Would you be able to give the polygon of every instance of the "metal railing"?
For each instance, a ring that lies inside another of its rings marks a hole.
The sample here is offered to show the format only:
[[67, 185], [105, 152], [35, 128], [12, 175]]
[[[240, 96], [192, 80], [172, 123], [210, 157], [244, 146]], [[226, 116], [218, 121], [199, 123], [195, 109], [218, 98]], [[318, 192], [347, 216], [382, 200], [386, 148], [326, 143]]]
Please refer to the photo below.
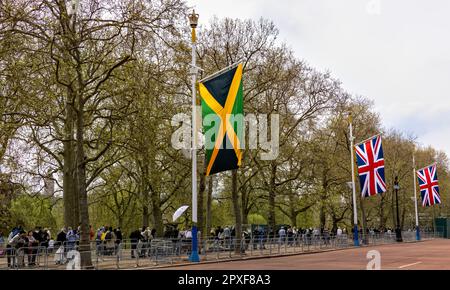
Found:
[[[303, 235], [270, 238], [263, 236], [249, 237], [242, 239], [227, 238], [223, 239], [213, 238], [199, 241], [199, 254], [202, 261], [223, 260], [270, 256], [287, 255], [311, 252], [318, 252], [353, 247], [353, 235]], [[188, 261], [191, 249], [191, 239], [154, 239], [150, 241], [138, 241], [124, 240], [119, 243], [114, 242], [92, 241], [90, 249], [93, 267], [99, 269], [148, 268], [171, 264], [177, 264]], [[77, 243], [57, 243], [53, 249], [44, 246], [15, 248], [5, 248], [6, 258], [0, 258], [0, 269], [64, 269], [77, 266], [79, 256]], [[368, 233], [359, 237], [362, 242], [360, 246], [369, 246], [396, 243], [395, 233]], [[404, 242], [415, 242], [415, 232], [404, 231], [402, 235]], [[441, 237], [437, 233], [429, 232], [421, 232], [422, 241]]]

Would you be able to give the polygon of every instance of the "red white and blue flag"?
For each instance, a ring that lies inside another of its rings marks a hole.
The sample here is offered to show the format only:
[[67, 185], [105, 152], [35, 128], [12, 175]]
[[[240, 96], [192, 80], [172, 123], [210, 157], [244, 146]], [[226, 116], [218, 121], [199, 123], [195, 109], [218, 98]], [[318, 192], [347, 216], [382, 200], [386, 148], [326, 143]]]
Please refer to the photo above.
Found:
[[441, 197], [440, 199], [438, 180], [437, 173], [436, 164], [432, 165], [424, 168], [417, 171], [417, 175], [419, 183], [419, 187], [421, 194], [423, 207], [429, 207], [441, 203]]
[[363, 197], [368, 197], [386, 192], [386, 188], [384, 166], [384, 160], [381, 136], [377, 135], [362, 143], [356, 145], [355, 147], [357, 159], [358, 171], [361, 188], [361, 193]]

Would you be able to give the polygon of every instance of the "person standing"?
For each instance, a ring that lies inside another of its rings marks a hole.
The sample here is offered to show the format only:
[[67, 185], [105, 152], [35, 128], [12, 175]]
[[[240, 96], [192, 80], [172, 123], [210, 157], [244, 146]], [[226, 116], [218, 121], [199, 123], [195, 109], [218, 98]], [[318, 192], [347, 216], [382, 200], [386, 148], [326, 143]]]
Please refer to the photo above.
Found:
[[89, 228], [89, 235], [91, 244], [93, 242], [95, 237], [95, 233], [92, 227], [92, 225], [90, 225]]
[[41, 246], [47, 249], [49, 244], [50, 239], [50, 235], [48, 229], [46, 228], [40, 230], [40, 235], [41, 237], [39, 246]]
[[223, 236], [225, 244], [226, 249], [231, 247], [231, 231], [229, 227], [228, 226], [224, 226], [226, 227], [223, 230]]
[[278, 233], [279, 237], [279, 242], [280, 244], [284, 244], [286, 237], [286, 232], [284, 228], [285, 227], [281, 227]]
[[3, 236], [3, 232], [1, 230], [0, 232], [0, 257], [4, 255], [4, 247], [5, 241]]
[[64, 226], [58, 234], [57, 233], [56, 245], [57, 247], [61, 246], [65, 246], [64, 245], [67, 239], [67, 230]]
[[54, 258], [55, 264], [63, 264], [65, 261], [65, 249], [67, 238], [67, 230], [64, 226], [59, 233], [58, 232], [55, 246], [56, 245], [57, 250], [56, 250]]
[[109, 227], [105, 237], [106, 253], [108, 255], [113, 255], [113, 254], [115, 250], [115, 245], [116, 237], [113, 231], [112, 227]]
[[258, 227], [255, 227], [252, 233], [252, 238], [253, 250], [256, 250], [257, 248], [258, 243], [259, 239], [259, 232]]
[[18, 235], [18, 237], [16, 245], [17, 267], [21, 268], [25, 266], [25, 253], [28, 248], [28, 236], [26, 232], [22, 229]]
[[104, 251], [103, 249], [102, 238], [103, 234], [105, 230], [104, 227], [100, 227], [97, 232], [96, 243], [97, 255], [102, 255]]
[[67, 252], [71, 251], [71, 250], [75, 249], [76, 243], [78, 240], [78, 236], [77, 232], [69, 227], [69, 230], [67, 234]]
[[143, 245], [140, 257], [146, 257], [147, 253], [149, 253], [150, 244], [152, 239], [153, 239], [152, 232], [148, 226], [147, 228], [143, 228], [143, 232], [141, 234], [143, 237]]
[[119, 251], [120, 244], [122, 243], [122, 239], [123, 239], [122, 233], [120, 228], [117, 228], [115, 231], [116, 239], [115, 244], [116, 242], [115, 249], [115, 250], [116, 255]]
[[28, 234], [28, 249], [27, 253], [28, 259], [28, 266], [35, 266], [36, 264], [36, 258], [38, 251], [39, 242], [34, 236], [34, 235], [33, 231], [29, 231]]
[[130, 238], [131, 246], [131, 257], [132, 259], [136, 258], [139, 254], [137, 251], [137, 246], [140, 240], [144, 238], [142, 236], [140, 230], [136, 230], [132, 232], [129, 237]]
[[16, 246], [19, 238], [19, 234], [18, 229], [16, 226], [15, 228], [13, 228], [8, 236], [6, 250], [7, 262], [8, 268], [12, 268], [16, 266]]

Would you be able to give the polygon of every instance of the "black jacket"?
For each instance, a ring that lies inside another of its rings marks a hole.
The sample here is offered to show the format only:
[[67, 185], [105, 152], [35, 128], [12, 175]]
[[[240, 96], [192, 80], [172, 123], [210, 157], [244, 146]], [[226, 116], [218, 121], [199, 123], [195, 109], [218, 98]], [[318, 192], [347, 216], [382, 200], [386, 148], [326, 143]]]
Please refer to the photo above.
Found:
[[136, 243], [140, 240], [143, 240], [144, 238], [139, 230], [137, 230], [133, 232], [130, 235], [130, 239], [132, 243]]
[[59, 234], [58, 232], [57, 239], [58, 244], [61, 244], [67, 240], [67, 234], [62, 231]]
[[116, 241], [122, 241], [123, 238], [122, 235], [121, 231], [116, 231], [115, 233], [116, 237]]

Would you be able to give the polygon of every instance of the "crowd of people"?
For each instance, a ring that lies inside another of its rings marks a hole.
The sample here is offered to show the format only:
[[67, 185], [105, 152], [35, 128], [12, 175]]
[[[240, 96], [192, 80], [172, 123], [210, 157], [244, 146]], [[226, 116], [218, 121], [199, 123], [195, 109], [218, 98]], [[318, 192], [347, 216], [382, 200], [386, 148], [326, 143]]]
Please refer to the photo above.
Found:
[[[26, 265], [31, 267], [36, 265], [36, 258], [40, 252], [54, 253], [54, 260], [55, 264], [64, 264], [68, 262], [67, 255], [71, 250], [77, 250], [79, 245], [81, 232], [81, 225], [76, 228], [64, 227], [53, 238], [48, 228], [36, 227], [34, 230], [26, 231], [20, 226], [13, 228], [6, 238], [0, 231], [0, 256], [6, 255], [8, 267], [23, 267]], [[112, 256], [117, 254], [120, 246], [123, 241], [123, 235], [121, 229], [108, 226], [103, 226], [94, 231], [90, 225], [89, 236], [91, 245], [95, 244], [96, 254], [103, 256]], [[131, 245], [131, 257], [134, 258], [138, 257], [142, 258], [151, 255], [149, 250], [152, 239], [156, 237], [156, 230], [148, 227], [143, 227], [142, 230], [138, 229], [132, 232], [129, 236], [129, 242]], [[183, 236], [185, 231], [178, 232], [176, 229], [176, 237], [172, 231], [166, 231], [164, 237], [169, 238], [177, 238], [180, 232]], [[28, 263], [25, 263], [25, 256], [28, 256]], [[188, 233], [186, 238], [190, 238]]]
[[[6, 255], [8, 267], [24, 267], [27, 259], [27, 266], [32, 267], [36, 265], [36, 259], [39, 253], [43, 251], [50, 253], [55, 251], [54, 260], [57, 265], [67, 263], [67, 253], [78, 248], [80, 237], [80, 226], [76, 228], [64, 227], [57, 234], [55, 240], [48, 228], [36, 227], [32, 230], [25, 231], [20, 225], [13, 228], [7, 237], [0, 231], [0, 256]], [[309, 241], [320, 238], [327, 242], [334, 236], [338, 238], [354, 234], [345, 228], [339, 227], [331, 231], [326, 228], [308, 228], [304, 229], [285, 225], [272, 230], [265, 226], [254, 225], [250, 227], [244, 227], [240, 241], [245, 249], [252, 245], [254, 249], [264, 248], [269, 239], [272, 244], [275, 240], [282, 244], [292, 244], [300, 239], [304, 241]], [[108, 226], [103, 226], [94, 231], [90, 225], [89, 235], [90, 241], [96, 248], [96, 255], [113, 256], [118, 254], [119, 248], [124, 240], [121, 229]], [[151, 243], [157, 236], [156, 230], [147, 227], [131, 231], [128, 242], [131, 248], [131, 258], [144, 258], [150, 256]], [[236, 241], [236, 231], [234, 226], [218, 226], [212, 228], [207, 238], [214, 241], [214, 245], [226, 248], [233, 248]], [[192, 239], [192, 230], [188, 226], [183, 230], [178, 230], [176, 226], [167, 226], [162, 238], [167, 239], [179, 244], [189, 246]], [[365, 234], [374, 235], [382, 233], [393, 234], [394, 230], [389, 228], [380, 230], [373, 228], [367, 228]], [[363, 234], [360, 228], [358, 234]], [[198, 232], [199, 239], [202, 234]]]
[[[246, 249], [252, 243], [254, 249], [261, 248], [265, 248], [265, 244], [270, 241], [272, 243], [276, 242], [282, 244], [286, 243], [289, 245], [300, 238], [306, 239], [316, 238], [320, 236], [324, 238], [326, 242], [332, 235], [326, 227], [322, 231], [318, 228], [309, 228], [303, 229], [286, 225], [284, 226], [280, 226], [274, 230], [268, 229], [267, 226], [255, 226], [247, 228], [242, 231], [242, 237], [240, 238], [242, 246]], [[229, 248], [234, 246], [234, 242], [236, 238], [236, 232], [234, 226], [226, 226], [224, 227], [218, 226], [211, 229], [209, 236], [209, 239], [213, 239], [215, 241], [215, 245], [222, 247]], [[334, 234], [340, 236], [346, 234], [347, 230], [345, 229], [338, 228]]]
[[[41, 252], [51, 253], [56, 250], [54, 258], [56, 264], [63, 264], [67, 262], [67, 253], [73, 250], [76, 250], [79, 244], [81, 231], [79, 226], [76, 228], [64, 227], [57, 234], [55, 239], [48, 228], [37, 227], [33, 230], [25, 231], [21, 225], [13, 228], [6, 238], [0, 231], [0, 254], [7, 256], [7, 267], [12, 268], [31, 267], [36, 266], [36, 260]], [[122, 240], [122, 236], [120, 228], [113, 230], [112, 227], [102, 227], [95, 233], [91, 226], [89, 234], [91, 242], [96, 242], [98, 251], [104, 255], [113, 255], [116, 251], [118, 246]]]
[[[39, 248], [43, 247], [47, 249], [54, 247], [54, 240], [52, 240], [50, 230], [46, 228], [38, 227], [32, 230], [25, 231], [22, 227], [14, 227], [6, 238], [3, 237], [3, 233], [0, 233], [0, 249], [6, 254], [8, 267], [21, 267], [25, 266], [25, 256], [27, 256], [27, 265], [31, 267], [35, 266]], [[4, 247], [5, 243], [7, 247]]]

